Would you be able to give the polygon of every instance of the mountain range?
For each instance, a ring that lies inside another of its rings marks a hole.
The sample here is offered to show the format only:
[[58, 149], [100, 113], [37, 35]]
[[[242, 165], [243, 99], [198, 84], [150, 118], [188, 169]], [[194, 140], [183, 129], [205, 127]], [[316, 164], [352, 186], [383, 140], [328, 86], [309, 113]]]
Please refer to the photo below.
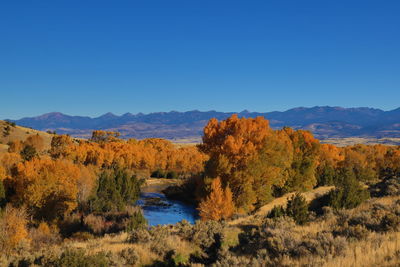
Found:
[[[145, 114], [141, 113], [135, 114], [128, 113], [118, 116], [110, 113], [94, 118], [83, 116], [71, 116], [56, 112], [49, 113], [35, 117], [23, 118], [19, 120], [12, 120], [19, 125], [45, 131], [50, 130], [62, 134], [69, 134], [73, 136], [85, 138], [90, 137], [92, 131], [97, 129], [119, 131], [124, 138], [143, 138], [154, 137], [170, 139], [199, 139], [202, 134], [203, 128], [210, 118], [225, 119], [236, 112], [203, 111], [193, 110], [194, 111], [180, 112], [174, 111]], [[271, 127], [277, 129], [288, 126], [298, 129], [310, 130], [318, 139], [353, 137], [371, 137], [375, 138], [400, 137], [400, 108], [389, 111], [371, 108], [348, 108], [324, 106], [317, 106], [309, 108], [301, 107], [281, 112], [277, 111], [264, 113], [252, 112], [246, 110], [236, 113], [240, 117], [250, 117], [263, 116], [269, 120]]]

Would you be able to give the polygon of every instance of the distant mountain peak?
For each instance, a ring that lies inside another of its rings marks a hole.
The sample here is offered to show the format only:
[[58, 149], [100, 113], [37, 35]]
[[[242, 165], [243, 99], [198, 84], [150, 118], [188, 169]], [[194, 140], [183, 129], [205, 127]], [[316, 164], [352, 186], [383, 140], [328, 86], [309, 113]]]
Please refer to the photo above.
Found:
[[49, 112], [51, 113], [46, 113], [35, 118], [42, 120], [53, 118], [60, 118], [67, 117], [69, 116], [60, 112]]
[[118, 116], [110, 112], [106, 113], [100, 116], [99, 118], [114, 118], [118, 117]]
[[125, 137], [143, 138], [156, 137], [171, 139], [176, 138], [199, 138], [207, 121], [212, 118], [223, 120], [236, 113], [241, 117], [250, 117], [263, 116], [269, 120], [271, 127], [278, 129], [284, 126], [290, 126], [296, 129], [309, 129], [319, 138], [367, 136], [400, 137], [400, 108], [389, 111], [365, 107], [351, 108], [323, 106], [300, 107], [278, 112], [253, 112], [246, 110], [239, 112], [220, 112], [213, 110], [204, 112], [196, 110], [181, 112], [176, 111], [162, 112], [156, 112], [147, 114], [139, 113], [135, 114], [127, 113], [119, 116], [109, 112], [96, 118], [77, 116], [71, 116], [58, 112], [47, 113], [37, 117], [14, 120], [19, 125], [41, 130], [55, 130], [59, 133], [80, 137], [89, 137], [92, 130], [106, 130], [121, 131]]

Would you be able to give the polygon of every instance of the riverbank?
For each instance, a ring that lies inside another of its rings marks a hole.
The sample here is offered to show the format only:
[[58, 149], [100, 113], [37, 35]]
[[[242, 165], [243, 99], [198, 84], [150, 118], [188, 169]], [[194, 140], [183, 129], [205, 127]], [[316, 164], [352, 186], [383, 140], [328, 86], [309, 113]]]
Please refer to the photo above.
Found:
[[183, 220], [193, 223], [198, 219], [198, 213], [195, 206], [189, 203], [185, 203], [181, 201], [167, 198], [163, 191], [167, 187], [180, 185], [183, 180], [175, 179], [151, 178], [146, 180], [146, 183], [142, 186], [140, 198], [137, 203], [143, 210], [144, 216], [147, 220], [150, 226], [170, 224], [174, 224]]
[[180, 179], [175, 179], [157, 178], [147, 178], [141, 188], [141, 192], [146, 193], [162, 193], [163, 190], [170, 186], [180, 185], [183, 181]]

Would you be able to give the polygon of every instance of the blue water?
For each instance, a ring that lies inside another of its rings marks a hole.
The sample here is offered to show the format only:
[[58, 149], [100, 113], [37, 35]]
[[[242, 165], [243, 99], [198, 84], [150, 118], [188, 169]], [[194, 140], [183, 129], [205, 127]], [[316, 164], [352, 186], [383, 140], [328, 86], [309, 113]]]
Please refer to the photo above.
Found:
[[[142, 193], [140, 198], [137, 203], [143, 209], [144, 215], [148, 222], [149, 226], [161, 225], [168, 224], [174, 224], [183, 220], [187, 220], [189, 222], [193, 224], [198, 218], [198, 213], [194, 206], [184, 203], [180, 201], [167, 199], [164, 194], [158, 193]], [[150, 198], [157, 198], [165, 205], [154, 205], [146, 203], [146, 199]]]

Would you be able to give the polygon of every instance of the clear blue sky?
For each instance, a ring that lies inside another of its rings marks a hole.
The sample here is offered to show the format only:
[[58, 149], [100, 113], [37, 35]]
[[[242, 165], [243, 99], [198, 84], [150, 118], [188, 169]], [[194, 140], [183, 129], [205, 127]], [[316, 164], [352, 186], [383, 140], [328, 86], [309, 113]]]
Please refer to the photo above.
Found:
[[76, 115], [97, 116], [109, 111], [116, 114], [175, 110], [182, 111], [197, 109], [201, 110], [240, 111], [244, 109], [263, 112], [302, 106], [328, 105], [349, 107], [368, 106], [388, 110], [400, 107], [400, 1], [303, 0], [285, 1], [221, 1], [187, 0], [95, 1], [75, 0], [23, 1], [0, 1], [0, 118], [14, 119], [55, 111]]

